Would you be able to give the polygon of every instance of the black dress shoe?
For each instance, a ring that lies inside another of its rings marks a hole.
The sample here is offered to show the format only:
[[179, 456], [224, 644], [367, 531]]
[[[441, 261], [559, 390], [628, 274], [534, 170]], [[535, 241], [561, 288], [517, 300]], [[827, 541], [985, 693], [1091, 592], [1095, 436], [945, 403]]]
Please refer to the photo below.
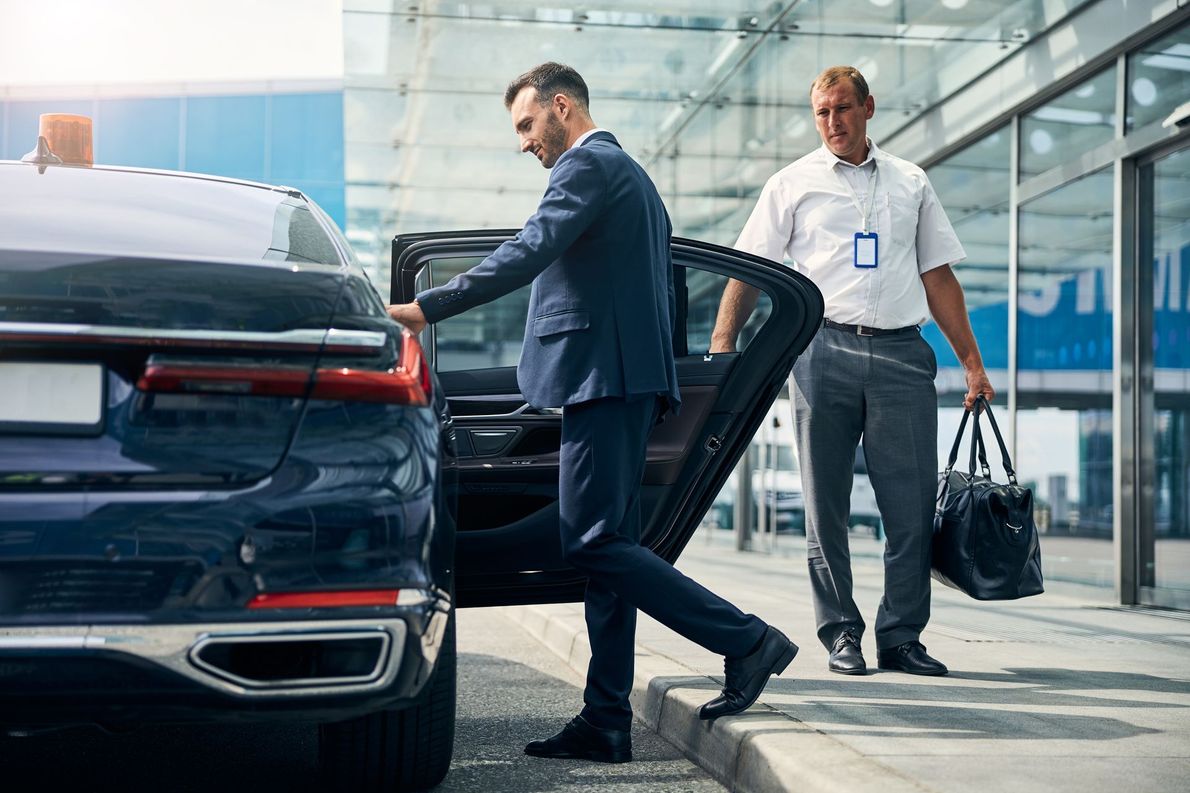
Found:
[[622, 763], [632, 760], [630, 730], [606, 729], [595, 727], [580, 716], [576, 717], [557, 734], [544, 740], [530, 742], [524, 749], [525, 753], [531, 756], [554, 759], [578, 759], [609, 763]]
[[924, 646], [919, 641], [911, 641], [895, 647], [878, 650], [878, 665], [880, 669], [906, 672], [910, 674], [932, 676], [939, 676], [947, 674], [948, 670], [945, 665], [928, 655]]
[[867, 673], [867, 667], [862, 653], [859, 639], [850, 631], [844, 631], [834, 643], [829, 657], [828, 668], [831, 672], [850, 675], [863, 675]]
[[725, 659], [725, 681], [721, 695], [701, 706], [699, 713], [700, 719], [708, 720], [740, 712], [748, 708], [756, 701], [771, 675], [783, 672], [796, 655], [798, 647], [779, 631], [769, 625], [759, 648], [745, 657]]

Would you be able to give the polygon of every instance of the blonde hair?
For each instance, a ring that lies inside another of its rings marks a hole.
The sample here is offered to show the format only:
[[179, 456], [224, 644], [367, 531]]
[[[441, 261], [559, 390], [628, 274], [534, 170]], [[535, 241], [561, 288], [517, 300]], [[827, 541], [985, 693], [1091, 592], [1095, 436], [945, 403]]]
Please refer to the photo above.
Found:
[[851, 66], [832, 66], [820, 73], [811, 84], [810, 89], [811, 94], [816, 90], [825, 90], [843, 80], [849, 80], [854, 87], [857, 99], [861, 103], [865, 102], [869, 95], [868, 85], [862, 74], [855, 68]]

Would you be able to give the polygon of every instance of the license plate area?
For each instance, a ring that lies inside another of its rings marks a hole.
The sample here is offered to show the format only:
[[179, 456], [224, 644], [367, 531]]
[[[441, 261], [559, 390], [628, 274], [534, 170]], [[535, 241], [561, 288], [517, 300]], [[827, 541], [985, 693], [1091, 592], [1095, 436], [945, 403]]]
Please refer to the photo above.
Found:
[[105, 382], [105, 371], [101, 364], [87, 363], [28, 362], [0, 362], [0, 434], [41, 434], [96, 435], [102, 432]]

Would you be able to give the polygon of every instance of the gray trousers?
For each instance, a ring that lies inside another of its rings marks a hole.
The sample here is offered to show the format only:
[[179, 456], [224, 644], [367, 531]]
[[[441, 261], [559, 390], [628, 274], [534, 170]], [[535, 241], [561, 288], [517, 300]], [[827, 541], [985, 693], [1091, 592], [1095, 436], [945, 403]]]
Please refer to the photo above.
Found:
[[865, 338], [842, 330], [823, 327], [795, 364], [791, 381], [798, 453], [805, 505], [808, 560], [819, 638], [828, 649], [845, 630], [861, 636], [866, 625], [854, 601], [848, 538], [848, 524], [855, 452], [861, 437], [868, 471], [886, 533], [884, 593], [876, 617], [876, 644], [880, 650], [918, 639], [930, 616], [930, 547], [937, 474], [937, 398], [934, 383], [937, 367], [934, 352], [917, 331]]

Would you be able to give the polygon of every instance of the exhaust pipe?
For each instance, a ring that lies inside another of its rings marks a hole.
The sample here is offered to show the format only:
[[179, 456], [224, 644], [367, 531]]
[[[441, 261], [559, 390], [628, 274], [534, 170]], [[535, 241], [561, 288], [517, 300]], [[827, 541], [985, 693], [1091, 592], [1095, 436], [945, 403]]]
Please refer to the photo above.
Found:
[[273, 689], [346, 686], [370, 683], [379, 679], [385, 671], [391, 644], [390, 634], [383, 630], [358, 630], [352, 631], [313, 633], [288, 632], [229, 635], [206, 635], [194, 644], [189, 653], [191, 664], [206, 672], [249, 689]]

